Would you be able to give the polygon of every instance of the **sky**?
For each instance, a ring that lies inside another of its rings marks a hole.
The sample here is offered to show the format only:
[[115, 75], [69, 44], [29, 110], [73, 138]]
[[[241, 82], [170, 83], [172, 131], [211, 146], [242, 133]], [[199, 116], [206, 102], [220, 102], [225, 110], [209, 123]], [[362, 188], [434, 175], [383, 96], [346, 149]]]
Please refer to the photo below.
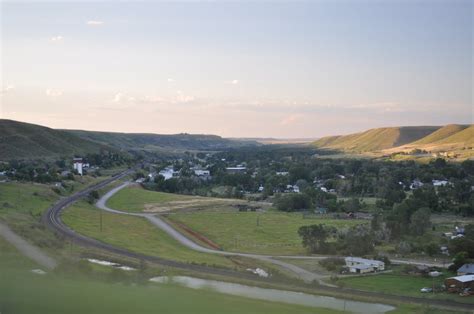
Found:
[[227, 137], [313, 138], [327, 135], [344, 134], [376, 127], [407, 125], [440, 125], [454, 123], [473, 123], [473, 0], [392, 1], [259, 1], [125, 2], [105, 1], [66, 2], [1, 1], [0, 117], [60, 128], [126, 132], [215, 134]]

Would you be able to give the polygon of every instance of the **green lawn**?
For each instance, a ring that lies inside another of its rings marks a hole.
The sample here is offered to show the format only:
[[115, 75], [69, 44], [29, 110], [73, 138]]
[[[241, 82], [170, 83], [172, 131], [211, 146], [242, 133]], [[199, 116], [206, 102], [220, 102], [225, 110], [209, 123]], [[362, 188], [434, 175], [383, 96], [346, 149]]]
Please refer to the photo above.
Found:
[[150, 285], [128, 285], [103, 281], [97, 278], [106, 278], [107, 274], [96, 274], [82, 275], [78, 273], [51, 273], [43, 276], [30, 273], [31, 269], [38, 268], [35, 264], [23, 257], [13, 248], [0, 238], [0, 267], [1, 271], [0, 290], [0, 313], [13, 314], [17, 313], [28, 314], [98, 313], [102, 314], [115, 313], [197, 313], [229, 313], [233, 314], [262, 313], [284, 314], [290, 312], [295, 314], [312, 313], [336, 313], [331, 310], [255, 300], [222, 294], [206, 290], [195, 290], [179, 286], [150, 284]]
[[[222, 249], [237, 252], [252, 252], [266, 254], [306, 254], [305, 250], [301, 244], [301, 239], [297, 234], [298, 228], [304, 225], [319, 224], [320, 223], [341, 228], [367, 222], [358, 220], [317, 219], [304, 219], [300, 213], [283, 213], [270, 210], [264, 213], [250, 212], [238, 212], [236, 208], [231, 208], [231, 204], [235, 203], [258, 204], [239, 200], [197, 197], [150, 191], [137, 187], [128, 187], [117, 192], [107, 203], [109, 207], [120, 210], [137, 212], [142, 211], [152, 203], [171, 208], [180, 202], [184, 203], [183, 208], [197, 208], [202, 209], [197, 211], [176, 211], [166, 216], [173, 222], [179, 222], [184, 224], [218, 244]], [[257, 218], [260, 223], [257, 227]]]
[[56, 193], [51, 190], [52, 186], [47, 185], [26, 183], [9, 182], [7, 183], [0, 183], [0, 215], [3, 216], [10, 213], [18, 213], [18, 212], [30, 214], [34, 216], [38, 216], [50, 206], [55, 201], [60, 197]]
[[[435, 293], [421, 293], [420, 289], [424, 287], [432, 287], [433, 282], [432, 278], [419, 276], [399, 274], [395, 272], [392, 274], [384, 274], [358, 277], [344, 278], [340, 278], [337, 283], [344, 286], [362, 290], [382, 292], [390, 294], [432, 298], [441, 299], [453, 299], [459, 302], [465, 302], [474, 303], [474, 299], [467, 297], [460, 297], [455, 294], [451, 294], [443, 292]], [[442, 275], [435, 279], [435, 285], [439, 285], [443, 283], [445, 278], [452, 275]]]
[[[379, 198], [373, 197], [355, 197], [357, 198], [362, 202], [368, 205], [375, 205], [378, 199]], [[348, 201], [352, 199], [352, 197], [338, 197], [337, 200]]]
[[132, 251], [184, 262], [204, 263], [210, 265], [217, 265], [223, 267], [233, 267], [235, 266], [229, 258], [214, 255], [196, 252], [186, 248], [167, 234], [154, 226], [144, 218], [102, 212], [102, 231], [100, 231], [100, 213], [98, 209], [84, 201], [73, 205], [64, 212], [62, 218], [65, 223], [77, 232], [113, 245], [131, 250]]
[[269, 211], [264, 213], [250, 212], [224, 212], [220, 213], [204, 211], [197, 212], [181, 213], [168, 214], [168, 218], [173, 221], [177, 221], [183, 223], [192, 229], [200, 233], [221, 246], [224, 250], [240, 252], [252, 252], [264, 254], [280, 254], [284, 255], [297, 254], [305, 254], [305, 250], [301, 244], [301, 238], [297, 235], [298, 228], [305, 225], [318, 224], [323, 224], [340, 228], [362, 223], [366, 222], [354, 220], [319, 219], [304, 219], [301, 213], [284, 213]]
[[265, 208], [269, 207], [270, 203], [254, 202], [249, 202], [245, 200], [222, 198], [205, 197], [167, 193], [147, 190], [135, 185], [120, 190], [112, 197], [108, 200], [107, 205], [112, 208], [124, 211], [137, 212], [147, 211], [152, 212], [171, 211], [197, 209], [212, 209], [216, 211], [220, 211], [224, 210], [231, 211], [237, 210], [233, 205], [240, 204], [245, 204]]
[[188, 196], [168, 193], [149, 191], [137, 186], [131, 186], [123, 189], [116, 193], [113, 197], [108, 200], [107, 205], [108, 206], [115, 209], [124, 211], [139, 212], [143, 211], [145, 208], [145, 204], [160, 204], [172, 201], [184, 200], [193, 199], [193, 196]]

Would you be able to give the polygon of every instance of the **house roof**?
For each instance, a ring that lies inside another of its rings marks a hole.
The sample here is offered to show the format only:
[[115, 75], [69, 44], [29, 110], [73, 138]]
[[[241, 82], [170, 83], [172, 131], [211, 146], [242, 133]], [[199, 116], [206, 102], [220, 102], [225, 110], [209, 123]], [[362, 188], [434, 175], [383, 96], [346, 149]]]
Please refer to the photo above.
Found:
[[376, 260], [373, 260], [356, 257], [346, 257], [345, 260], [346, 263], [349, 262], [361, 264], [374, 265], [384, 265], [384, 262]]
[[460, 267], [457, 271], [457, 272], [468, 273], [473, 273], [474, 275], [474, 264], [464, 264], [464, 265]]
[[356, 264], [358, 265], [350, 266], [350, 267], [355, 269], [359, 269], [361, 270], [366, 269], [373, 268], [373, 266], [365, 264]]
[[453, 279], [460, 282], [469, 282], [474, 281], [474, 275], [462, 275], [464, 276], [460, 276], [448, 278], [449, 279]]

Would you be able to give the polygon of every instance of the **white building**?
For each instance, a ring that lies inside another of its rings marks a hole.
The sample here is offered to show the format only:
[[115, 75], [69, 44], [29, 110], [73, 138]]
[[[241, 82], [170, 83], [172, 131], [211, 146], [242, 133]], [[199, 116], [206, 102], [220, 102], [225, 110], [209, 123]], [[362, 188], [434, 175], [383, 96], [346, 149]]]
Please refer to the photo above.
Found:
[[201, 177], [206, 177], [210, 176], [210, 171], [208, 170], [195, 169], [194, 172], [195, 175]]
[[365, 273], [377, 271], [382, 271], [385, 269], [385, 265], [382, 261], [366, 259], [357, 257], [346, 257], [345, 260], [346, 265], [349, 269], [351, 273]]
[[83, 159], [81, 158], [74, 158], [73, 160], [73, 164], [74, 170], [76, 170], [82, 177], [83, 173], [83, 170], [84, 166]]
[[165, 180], [168, 180], [174, 177], [172, 176], [175, 176], [175, 172], [172, 166], [169, 166], [163, 169], [159, 172], [159, 175], [163, 176]]
[[416, 179], [411, 183], [410, 188], [412, 190], [420, 188], [424, 185], [420, 180]]
[[238, 165], [240, 166], [234, 167], [227, 167], [226, 170], [228, 173], [245, 173], [246, 171], [246, 167], [242, 166]]
[[448, 185], [449, 183], [449, 181], [445, 180], [432, 180], [432, 182], [433, 186], [438, 187], [443, 186], [443, 187]]
[[296, 185], [287, 185], [285, 191], [287, 193], [292, 193], [290, 192], [296, 193], [300, 193], [300, 190], [298, 186]]

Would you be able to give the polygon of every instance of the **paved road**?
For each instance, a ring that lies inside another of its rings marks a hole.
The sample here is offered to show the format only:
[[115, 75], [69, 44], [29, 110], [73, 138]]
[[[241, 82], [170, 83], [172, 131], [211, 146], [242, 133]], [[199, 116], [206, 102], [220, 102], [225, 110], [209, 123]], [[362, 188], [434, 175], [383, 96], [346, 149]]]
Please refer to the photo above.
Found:
[[47, 255], [38, 248], [31, 244], [15, 233], [10, 229], [7, 225], [0, 223], [0, 234], [4, 239], [15, 247], [24, 255], [34, 261], [38, 264], [47, 269], [53, 269], [57, 266], [57, 262], [52, 258]]
[[69, 206], [82, 198], [87, 196], [91, 191], [100, 189], [111, 183], [124, 177], [133, 172], [133, 170], [128, 170], [123, 172], [77, 193], [67, 198], [62, 199], [47, 210], [42, 218], [43, 223], [50, 229], [82, 246], [95, 248], [125, 257], [135, 259], [147, 261], [164, 266], [194, 271], [203, 273], [255, 280], [260, 280], [254, 274], [237, 271], [229, 269], [224, 269], [201, 265], [179, 262], [158, 257], [134, 252], [99, 241], [77, 233], [64, 224], [61, 218], [61, 213]]
[[[113, 246], [79, 234], [73, 231], [61, 221], [60, 216], [62, 211], [67, 207], [88, 194], [90, 191], [102, 188], [114, 181], [128, 175], [132, 171], [131, 169], [87, 189], [77, 193], [70, 197], [60, 201], [47, 210], [43, 217], [43, 222], [51, 229], [79, 244], [87, 247], [91, 247], [102, 250], [125, 257], [143, 260], [162, 265], [204, 273], [226, 276], [232, 278], [247, 279], [255, 281], [267, 282], [269, 280], [254, 275], [232, 270], [178, 262], [169, 260], [154, 256], [132, 252], [122, 248]], [[378, 292], [357, 290], [356, 289], [333, 287], [319, 287], [311, 285], [311, 289], [315, 292], [328, 293], [329, 292], [339, 294], [343, 297], [347, 297], [347, 295], [360, 296], [366, 298], [377, 298], [387, 300], [387, 302], [395, 302], [414, 303], [429, 306], [438, 306], [467, 311], [472, 312], [472, 305], [459, 303], [454, 301], [392, 295]], [[280, 281], [273, 279], [274, 283]]]
[[[111, 190], [99, 199], [96, 205], [99, 208], [112, 213], [119, 214], [142, 217], [147, 219], [155, 226], [162, 230], [186, 247], [190, 249], [204, 253], [228, 256], [238, 256], [251, 258], [264, 261], [281, 267], [293, 273], [300, 279], [308, 283], [312, 282], [316, 280], [322, 285], [336, 287], [323, 281], [327, 276], [311, 272], [295, 265], [280, 260], [274, 259], [282, 256], [275, 256], [255, 254], [246, 253], [230, 252], [212, 249], [202, 246], [191, 240], [179, 232], [155, 214], [143, 213], [135, 213], [119, 211], [111, 208], [106, 205], [107, 200], [120, 190], [131, 184], [127, 182]], [[317, 260], [325, 257], [293, 256], [285, 256], [285, 258], [309, 258]]]

